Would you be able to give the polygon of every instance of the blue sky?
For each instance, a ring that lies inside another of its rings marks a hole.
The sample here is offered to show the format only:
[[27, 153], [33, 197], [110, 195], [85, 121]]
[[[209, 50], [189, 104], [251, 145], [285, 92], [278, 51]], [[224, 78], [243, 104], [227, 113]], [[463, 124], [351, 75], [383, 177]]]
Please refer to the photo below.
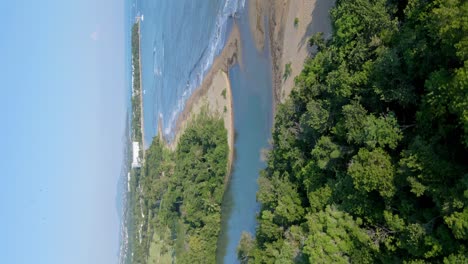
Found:
[[117, 261], [119, 230], [119, 219], [116, 205], [117, 183], [121, 168], [127, 89], [127, 79], [125, 65], [125, 25], [124, 0], [27, 0], [2, 1], [0, 9], [0, 58], [1, 96], [0, 161], [2, 188], [0, 195], [0, 263], [113, 263]]

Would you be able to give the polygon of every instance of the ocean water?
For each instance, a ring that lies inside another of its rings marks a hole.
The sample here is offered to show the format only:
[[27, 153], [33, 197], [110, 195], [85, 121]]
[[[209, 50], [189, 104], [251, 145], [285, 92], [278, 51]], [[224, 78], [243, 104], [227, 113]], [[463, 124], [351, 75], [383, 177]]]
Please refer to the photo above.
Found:
[[185, 0], [169, 1], [135, 0], [132, 7], [134, 15], [142, 16], [141, 31], [142, 73], [144, 96], [145, 140], [148, 148], [153, 138], [157, 134], [159, 121], [161, 121], [164, 136], [168, 139], [172, 139], [176, 120], [179, 113], [183, 110], [186, 101], [192, 93], [201, 83], [205, 75], [210, 68], [215, 57], [220, 53], [226, 40], [227, 26], [229, 19], [244, 6], [246, 0], [205, 0], [201, 1]]

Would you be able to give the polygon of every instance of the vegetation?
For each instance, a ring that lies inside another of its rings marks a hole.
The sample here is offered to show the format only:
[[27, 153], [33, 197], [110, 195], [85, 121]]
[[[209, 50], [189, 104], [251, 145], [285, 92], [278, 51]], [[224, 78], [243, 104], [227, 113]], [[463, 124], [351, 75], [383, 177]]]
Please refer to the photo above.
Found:
[[[224, 127], [223, 120], [218, 116], [208, 116], [208, 111], [205, 107], [200, 114], [188, 126], [181, 137], [175, 152], [170, 151], [159, 138], [155, 138], [150, 147], [145, 154], [145, 160], [141, 168], [133, 168], [130, 172], [129, 192], [128, 196], [129, 220], [129, 236], [128, 240], [130, 253], [124, 263], [155, 263], [159, 260], [163, 263], [214, 263], [218, 235], [220, 230], [221, 212], [221, 203], [224, 192], [224, 182], [228, 172], [228, 155], [227, 132]], [[139, 24], [135, 23], [132, 29], [132, 40], [133, 90], [132, 97], [132, 141], [139, 142], [142, 146], [140, 65], [139, 40]], [[226, 98], [226, 88], [221, 95]]]
[[141, 229], [141, 232], [135, 232], [132, 247], [134, 255], [132, 263], [148, 263], [152, 260], [163, 260], [169, 263], [174, 260], [178, 263], [214, 263], [218, 235], [220, 230], [221, 212], [221, 203], [224, 192], [224, 180], [228, 172], [227, 163], [228, 155], [227, 134], [222, 119], [218, 117], [210, 117], [205, 110], [190, 123], [179, 141], [176, 151], [172, 152], [156, 137], [146, 152], [146, 160], [137, 177], [132, 177], [131, 190], [134, 201], [141, 201], [134, 203], [134, 229]]
[[223, 90], [221, 94], [225, 100], [226, 98], [226, 88], [224, 89]]
[[297, 17], [295, 17], [294, 22], [294, 27], [296, 27], [297, 29], [299, 22], [299, 18]]
[[[142, 263], [138, 260], [143, 251], [141, 240], [146, 238], [142, 233], [144, 227], [140, 224], [145, 221], [142, 213], [141, 202], [139, 194], [141, 189], [138, 180], [141, 174], [141, 171], [138, 167], [130, 170], [130, 180], [129, 185], [130, 189], [127, 198], [129, 211], [127, 214], [128, 224], [128, 246], [131, 252], [135, 252], [136, 259], [135, 263]], [[131, 136], [132, 141], [137, 142], [142, 146], [143, 144], [143, 140], [141, 123], [141, 99], [140, 95], [141, 91], [140, 78], [140, 58], [139, 47], [140, 43], [139, 28], [139, 24], [135, 23], [132, 27], [131, 37], [132, 43], [132, 66], [133, 70], [132, 75], [133, 79], [132, 90], [132, 95], [131, 99], [132, 103]], [[128, 254], [125, 263], [133, 263], [133, 257]], [[140, 157], [142, 157], [143, 150], [141, 150]]]
[[132, 64], [133, 70], [132, 74], [133, 78], [132, 97], [132, 127], [133, 131], [132, 136], [134, 141], [138, 142], [142, 142], [141, 113], [141, 106], [140, 95], [141, 91], [140, 78], [140, 53], [139, 49], [140, 45], [139, 26], [139, 23], [135, 23], [132, 27], [132, 34], [131, 38], [132, 42]]
[[286, 80], [288, 79], [292, 72], [291, 63], [292, 62], [290, 62], [286, 64], [285, 67], [284, 73], [283, 75], [283, 79]]
[[325, 41], [321, 35], [315, 35], [309, 42], [317, 47], [314, 58], [307, 61], [302, 72], [295, 80], [296, 86], [289, 99], [278, 107], [273, 134], [273, 146], [268, 155], [267, 167], [260, 176], [257, 198], [262, 205], [255, 240], [247, 234], [243, 235], [238, 250], [239, 259], [245, 263], [468, 263], [468, 99], [468, 2], [460, 0], [337, 0], [331, 15], [333, 23], [333, 38]]

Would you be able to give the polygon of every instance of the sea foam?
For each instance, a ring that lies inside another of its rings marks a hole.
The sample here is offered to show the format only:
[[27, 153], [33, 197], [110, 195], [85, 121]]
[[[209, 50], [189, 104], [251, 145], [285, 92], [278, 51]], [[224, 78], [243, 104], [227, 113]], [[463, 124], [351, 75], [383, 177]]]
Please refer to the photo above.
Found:
[[175, 107], [172, 111], [168, 119], [162, 121], [164, 127], [163, 132], [166, 139], [171, 140], [174, 138], [174, 130], [177, 119], [179, 115], [183, 110], [188, 99], [196, 88], [200, 86], [205, 76], [212, 65], [217, 55], [221, 52], [224, 47], [226, 34], [229, 18], [235, 16], [238, 12], [242, 11], [245, 6], [245, 0], [226, 0], [223, 7], [217, 15], [215, 27], [211, 35], [208, 47], [202, 55], [196, 65], [192, 70], [186, 87], [181, 95], [178, 99]]

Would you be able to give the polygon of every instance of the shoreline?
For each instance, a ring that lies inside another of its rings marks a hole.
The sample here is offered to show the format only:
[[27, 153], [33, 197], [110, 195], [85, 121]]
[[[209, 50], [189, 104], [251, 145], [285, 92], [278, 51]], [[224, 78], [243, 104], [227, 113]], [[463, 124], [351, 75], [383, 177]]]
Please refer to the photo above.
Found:
[[276, 106], [281, 102], [282, 74], [281, 66], [282, 62], [282, 55], [284, 52], [283, 41], [284, 37], [285, 17], [287, 15], [290, 0], [276, 0], [268, 6], [265, 0], [249, 0], [249, 14], [250, 28], [258, 51], [263, 51], [265, 46], [265, 28], [268, 27], [268, 33], [266, 37], [269, 38], [270, 46], [270, 55], [272, 67], [272, 79], [273, 101], [273, 112], [275, 112]]
[[[171, 151], [175, 150], [180, 137], [184, 132], [187, 125], [195, 115], [200, 113], [202, 107], [207, 106], [210, 115], [218, 115], [224, 119], [224, 125], [227, 131], [228, 135], [229, 156], [228, 157], [228, 172], [225, 179], [225, 188], [231, 174], [234, 157], [234, 136], [235, 132], [234, 123], [232, 93], [229, 77], [229, 68], [236, 63], [242, 64], [240, 55], [241, 49], [240, 34], [238, 26], [234, 23], [227, 41], [222, 51], [215, 59], [210, 69], [204, 78], [202, 83], [192, 94], [186, 102], [184, 109], [179, 115], [176, 122], [175, 132], [175, 136], [171, 143], [164, 140]], [[161, 130], [158, 134], [162, 137]], [[223, 96], [223, 90], [225, 90], [225, 96]]]
[[[325, 7], [327, 10], [326, 15], [329, 19], [328, 11], [335, 3], [323, 4], [329, 0], [313, 0], [312, 2], [304, 0], [275, 0], [270, 6], [266, 0], [250, 0], [247, 12], [250, 22], [250, 28], [256, 47], [261, 52], [265, 46], [265, 37], [269, 37], [270, 52], [272, 68], [273, 114], [278, 104], [287, 100], [294, 85], [294, 79], [301, 71], [305, 60], [310, 57], [312, 51], [307, 43], [308, 38], [322, 29], [326, 37], [331, 33], [330, 20], [318, 21], [321, 25], [317, 27], [312, 27], [317, 10]], [[230, 179], [235, 152], [234, 147], [235, 128], [234, 124], [232, 94], [229, 76], [229, 68], [237, 62], [242, 68], [240, 34], [238, 26], [234, 20], [233, 26], [223, 49], [213, 62], [212, 66], [203, 79], [202, 83], [192, 94], [186, 102], [183, 110], [179, 115], [176, 121], [174, 139], [170, 142], [164, 138], [161, 129], [161, 121], [158, 127], [158, 135], [170, 150], [175, 151], [180, 137], [183, 133], [188, 123], [195, 115], [199, 113], [203, 105], [207, 105], [209, 114], [214, 115], [219, 114], [223, 118], [228, 135], [229, 156], [228, 161], [228, 171], [225, 181], [225, 187]], [[226, 111], [220, 111], [219, 107], [220, 101], [219, 94], [226, 88]], [[286, 80], [282, 79], [286, 60], [291, 63], [292, 72]], [[296, 16], [299, 20], [299, 25], [293, 25]], [[214, 82], [214, 79], [224, 78], [226, 80]], [[328, 28], [323, 28], [323, 25], [328, 25]], [[319, 15], [319, 19], [324, 17]]]
[[282, 61], [285, 48], [290, 48], [284, 46], [284, 32], [286, 25], [287, 18], [287, 14], [289, 10], [290, 0], [276, 0], [273, 5], [271, 5], [268, 11], [269, 32], [270, 44], [271, 55], [272, 61], [272, 74], [273, 78], [272, 83], [273, 85], [274, 109], [276, 109], [276, 105], [283, 101], [282, 94], [282, 84], [283, 86], [282, 77], [283, 72], [282, 67], [283, 64]]

